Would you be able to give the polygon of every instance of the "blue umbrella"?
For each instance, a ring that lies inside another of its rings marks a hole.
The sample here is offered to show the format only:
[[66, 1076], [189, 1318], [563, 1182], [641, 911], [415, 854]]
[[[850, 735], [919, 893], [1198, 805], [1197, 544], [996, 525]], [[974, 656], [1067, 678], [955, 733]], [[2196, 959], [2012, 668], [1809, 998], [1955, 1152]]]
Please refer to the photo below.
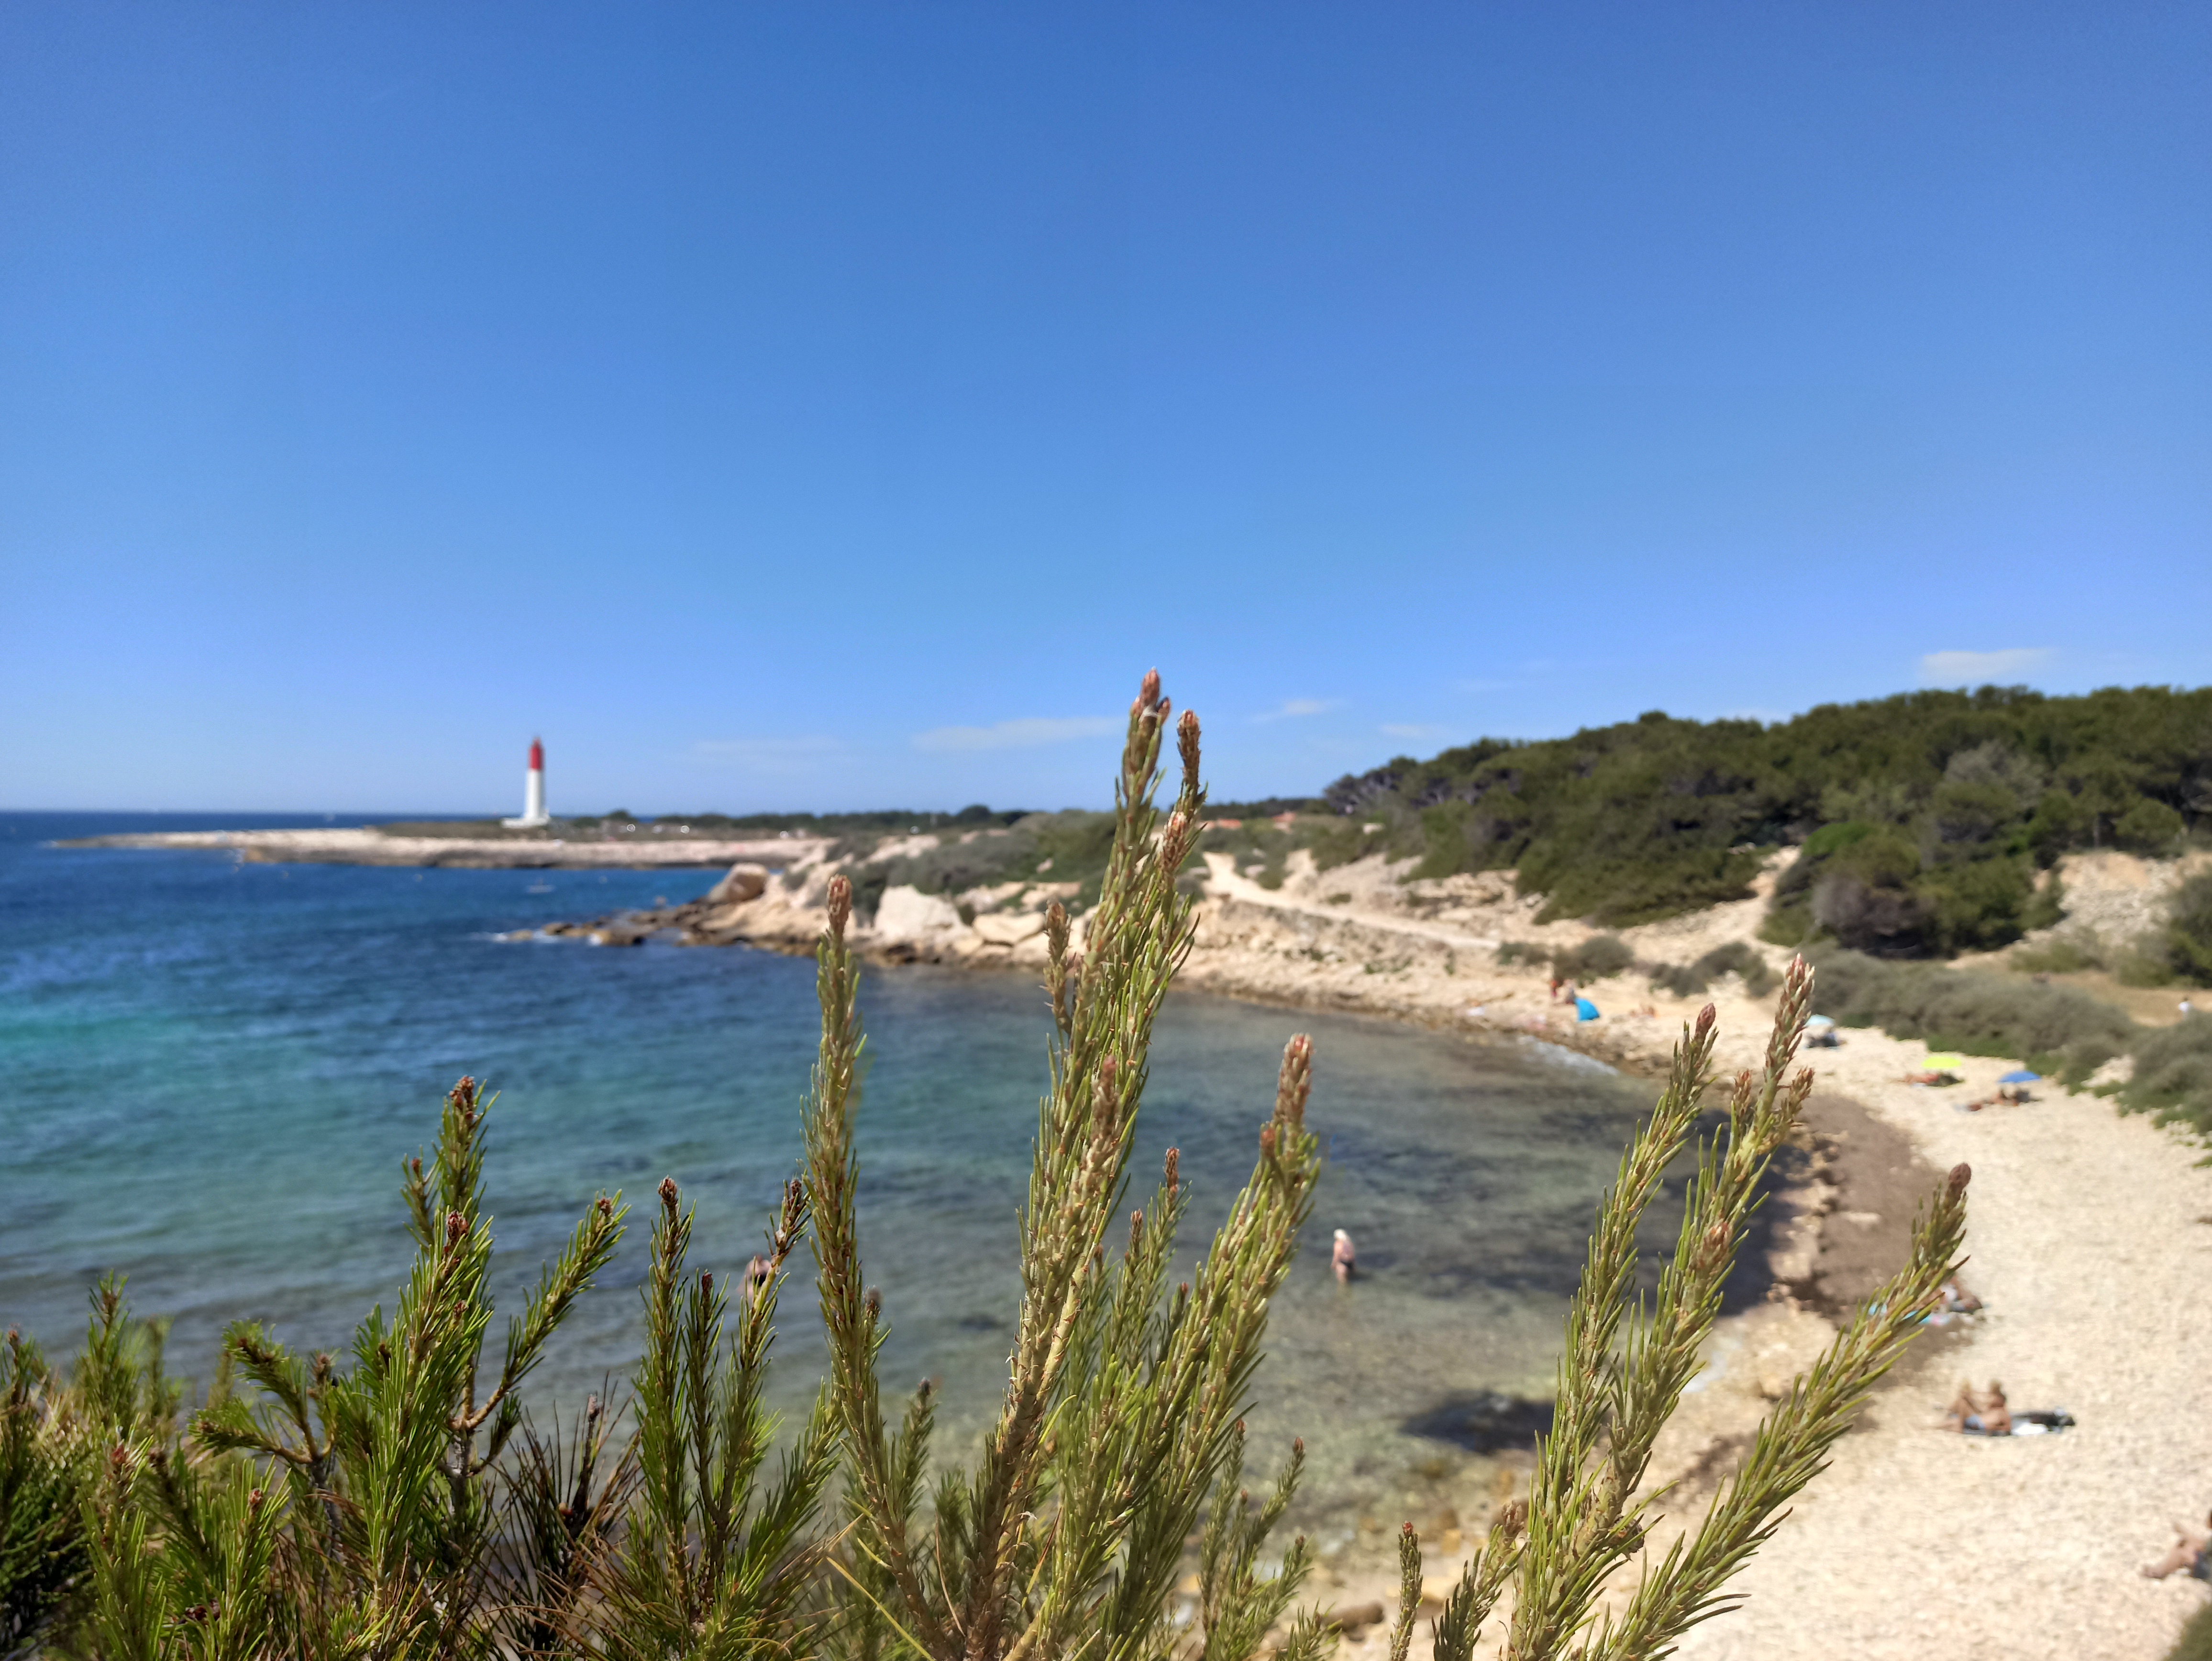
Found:
[[1600, 1013], [1594, 1002], [1586, 998], [1577, 998], [1576, 1001], [1577, 1021], [1589, 1021], [1600, 1019]]
[[1999, 1082], [2008, 1084], [2020, 1084], [2041, 1081], [2039, 1074], [2028, 1070], [2021, 1069], [2010, 1072], [2002, 1076]]

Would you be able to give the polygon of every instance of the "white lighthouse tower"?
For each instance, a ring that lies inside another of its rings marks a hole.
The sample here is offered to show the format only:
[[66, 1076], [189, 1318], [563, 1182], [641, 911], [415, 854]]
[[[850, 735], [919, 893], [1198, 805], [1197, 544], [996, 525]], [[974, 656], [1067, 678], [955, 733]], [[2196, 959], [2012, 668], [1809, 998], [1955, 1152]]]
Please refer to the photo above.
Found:
[[543, 744], [534, 737], [528, 756], [524, 812], [520, 817], [501, 820], [504, 827], [520, 829], [541, 827], [551, 823], [546, 809]]

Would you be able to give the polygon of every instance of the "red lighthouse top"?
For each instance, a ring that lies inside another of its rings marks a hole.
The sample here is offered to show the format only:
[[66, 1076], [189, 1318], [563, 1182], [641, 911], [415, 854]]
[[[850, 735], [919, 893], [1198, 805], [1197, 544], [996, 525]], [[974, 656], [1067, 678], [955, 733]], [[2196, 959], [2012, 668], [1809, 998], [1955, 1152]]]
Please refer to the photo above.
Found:
[[544, 756], [542, 742], [534, 738], [529, 753], [528, 767], [530, 771], [542, 771], [544, 768]]

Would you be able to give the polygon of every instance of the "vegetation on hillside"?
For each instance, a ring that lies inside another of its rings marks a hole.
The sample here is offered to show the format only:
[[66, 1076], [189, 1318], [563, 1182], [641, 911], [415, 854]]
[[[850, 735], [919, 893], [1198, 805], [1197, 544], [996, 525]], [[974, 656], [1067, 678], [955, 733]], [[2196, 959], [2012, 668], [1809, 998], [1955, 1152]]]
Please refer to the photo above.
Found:
[[[1194, 718], [1175, 724], [1182, 782], [1166, 816], [1153, 806], [1170, 709], [1150, 675], [1129, 719], [1106, 872], [1079, 957], [1062, 908], [1048, 925], [1049, 1068], [1019, 1233], [1022, 1293], [1002, 1412], [969, 1465], [937, 1454], [931, 1386], [887, 1412], [877, 1364], [889, 1319], [863, 1269], [855, 1135], [864, 1051], [848, 881], [834, 879], [817, 958], [821, 1028], [798, 1166], [769, 1223], [764, 1252], [734, 1276], [692, 1265], [690, 1214], [673, 1178], [660, 1183], [643, 1293], [646, 1335], [626, 1413], [589, 1402], [566, 1433], [542, 1432], [520, 1409], [520, 1389], [617, 1252], [627, 1220], [619, 1196], [598, 1195], [496, 1343], [485, 1174], [489, 1099], [466, 1079], [447, 1097], [434, 1153], [405, 1165], [400, 1197], [416, 1257], [391, 1315], [372, 1311], [347, 1355], [297, 1354], [252, 1323], [225, 1333], [225, 1370], [196, 1413], [163, 1369], [160, 1329], [133, 1323], [113, 1283], [99, 1287], [83, 1354], [63, 1373], [10, 1331], [0, 1390], [0, 1627], [9, 1652], [38, 1645], [90, 1661], [258, 1661], [278, 1655], [443, 1661], [495, 1656], [631, 1661], [1241, 1661], [1319, 1657], [1334, 1640], [1319, 1610], [1292, 1609], [1311, 1561], [1303, 1540], [1268, 1555], [1301, 1469], [1298, 1448], [1259, 1506], [1243, 1488], [1243, 1427], [1277, 1293], [1320, 1177], [1320, 1140], [1307, 1125], [1312, 1045], [1290, 1040], [1248, 1181], [1188, 1279], [1169, 1287], [1187, 1193], [1173, 1151], [1140, 1211], [1124, 1211], [1153, 1020], [1190, 942], [1193, 905], [1177, 882], [1204, 805]], [[1482, 1623], [1510, 1586], [1513, 1655], [1618, 1661], [1666, 1653], [1687, 1627], [1726, 1609], [1726, 1585], [1810, 1480], [1955, 1272], [1967, 1171], [1955, 1169], [1918, 1221], [1910, 1260], [1781, 1399], [1700, 1524], [1648, 1568], [1628, 1604], [1593, 1624], [1596, 1593], [1644, 1543], [1650, 1454], [1695, 1373], [1767, 1169], [1813, 1086], [1795, 1062], [1813, 991], [1802, 961], [1786, 978], [1765, 1065], [1732, 1080], [1717, 1132], [1700, 1140], [1716, 1039], [1711, 1007], [1683, 1034], [1666, 1088], [1600, 1204], [1529, 1500], [1502, 1509], [1447, 1598], [1432, 1640], [1436, 1661], [1470, 1661]], [[811, 1242], [830, 1370], [774, 1470], [764, 1386], [777, 1310], [800, 1244]], [[1638, 1293], [1637, 1226], [1668, 1170], [1693, 1163], [1680, 1238], [1650, 1298]], [[1405, 1661], [1421, 1591], [1419, 1542], [1409, 1523], [1400, 1539], [1406, 1586], [1391, 1653]], [[1198, 1594], [1185, 1620], [1172, 1605], [1194, 1543]]]
[[1482, 740], [1421, 762], [1406, 757], [1329, 786], [1325, 800], [1339, 816], [1382, 826], [1365, 844], [1421, 857], [1417, 875], [1516, 867], [1522, 891], [1548, 896], [1544, 918], [1587, 916], [1612, 926], [1634, 923], [1750, 894], [1749, 882], [1773, 850], [1796, 846], [1770, 917], [1769, 937], [1784, 945], [1826, 940], [1883, 955], [1929, 955], [1999, 946], [2055, 917], [2057, 896], [2038, 876], [2067, 851], [2102, 847], [2170, 854], [2212, 817], [2212, 690], [2114, 689], [2072, 698], [1990, 686], [1971, 692], [1919, 692], [1861, 704], [1822, 706], [1784, 722], [1680, 721], [1659, 713], [1553, 741]]
[[2031, 1067], [2078, 1087], [2108, 1062], [2125, 1056], [2130, 1065], [2125, 1081], [2110, 1086], [2125, 1109], [2190, 1125], [2199, 1134], [2212, 1137], [2212, 1019], [2200, 1013], [2169, 1026], [2142, 1027], [2116, 1007], [2075, 988], [2044, 983], [2021, 975], [1875, 958], [1846, 950], [1831, 949], [1818, 954], [1824, 1010], [1845, 1025], [1878, 1027], [1900, 1037], [1924, 1039], [1932, 1048], [1983, 1056], [2026, 1058]]

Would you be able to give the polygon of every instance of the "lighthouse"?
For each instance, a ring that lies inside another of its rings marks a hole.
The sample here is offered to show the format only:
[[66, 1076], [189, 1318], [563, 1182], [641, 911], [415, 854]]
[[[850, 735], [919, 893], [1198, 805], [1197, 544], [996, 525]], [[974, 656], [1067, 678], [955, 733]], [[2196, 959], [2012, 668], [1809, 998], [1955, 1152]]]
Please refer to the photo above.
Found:
[[551, 822], [546, 810], [543, 745], [541, 740], [533, 737], [528, 757], [524, 811], [521, 816], [501, 820], [503, 827], [520, 829], [542, 827]]

